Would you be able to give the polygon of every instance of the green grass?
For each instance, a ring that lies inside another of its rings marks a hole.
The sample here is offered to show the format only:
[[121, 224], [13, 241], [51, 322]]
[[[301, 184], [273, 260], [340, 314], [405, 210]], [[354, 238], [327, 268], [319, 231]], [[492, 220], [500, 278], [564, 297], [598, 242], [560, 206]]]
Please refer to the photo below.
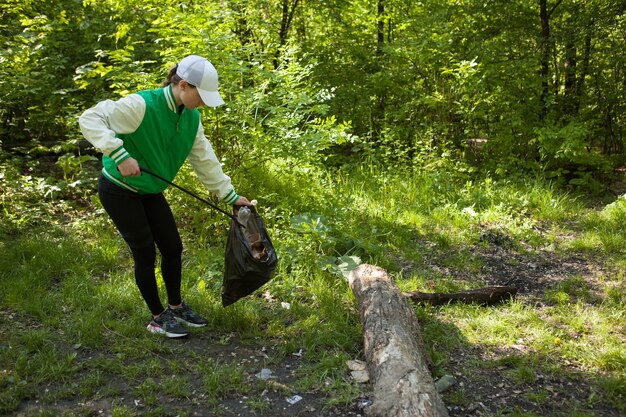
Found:
[[[523, 387], [548, 377], [574, 383], [584, 379], [593, 388], [577, 401], [566, 402], [559, 415], [592, 415], [596, 407], [623, 414], [626, 395], [626, 330], [625, 233], [626, 205], [623, 199], [603, 208], [590, 208], [582, 200], [541, 181], [513, 182], [466, 178], [439, 172], [410, 171], [384, 172], [374, 166], [328, 172], [317, 168], [275, 166], [252, 170], [240, 180], [242, 194], [257, 198], [281, 260], [276, 277], [259, 292], [224, 310], [220, 304], [221, 277], [227, 220], [174, 190], [168, 192], [185, 243], [183, 290], [187, 301], [210, 320], [207, 330], [193, 331], [189, 342], [178, 343], [155, 337], [144, 330], [148, 314], [135, 285], [129, 253], [95, 199], [88, 208], [39, 197], [36, 189], [18, 189], [19, 178], [4, 177], [0, 197], [3, 207], [0, 230], [0, 328], [5, 336], [0, 343], [0, 414], [12, 414], [23, 404], [39, 401], [42, 413], [59, 414], [53, 403], [73, 400], [75, 393], [88, 400], [110, 402], [112, 416], [190, 414], [190, 409], [173, 403], [207, 407], [219, 414], [224, 401], [236, 399], [259, 415], [272, 415], [272, 405], [265, 395], [274, 391], [285, 397], [297, 392], [317, 392], [325, 399], [319, 410], [349, 406], [368, 389], [350, 380], [345, 361], [363, 357], [361, 329], [354, 299], [337, 264], [338, 257], [351, 257], [383, 267], [393, 275], [402, 291], [455, 291], [485, 286], [483, 252], [505, 253], [500, 261], [513, 268], [522, 268], [540, 253], [557, 257], [580, 256], [599, 267], [594, 277], [578, 272], [545, 285], [533, 298], [522, 297], [495, 307], [455, 304], [439, 307], [415, 307], [425, 342], [436, 366], [436, 376], [454, 372], [460, 364], [451, 362], [451, 356], [464, 352], [463, 373], [470, 383], [490, 384], [485, 374], [495, 374], [512, 386]], [[550, 404], [551, 392], [541, 387], [524, 393], [526, 412], [517, 404], [493, 413], [524, 416], [539, 415]], [[257, 380], [253, 375], [265, 366], [278, 369], [296, 360], [285, 389]], [[457, 387], [443, 396], [447, 403], [467, 406], [480, 400], [470, 386]], [[82, 408], [75, 400], [66, 415], [80, 415]], [[38, 218], [33, 214], [18, 216], [23, 207], [36, 207]]]

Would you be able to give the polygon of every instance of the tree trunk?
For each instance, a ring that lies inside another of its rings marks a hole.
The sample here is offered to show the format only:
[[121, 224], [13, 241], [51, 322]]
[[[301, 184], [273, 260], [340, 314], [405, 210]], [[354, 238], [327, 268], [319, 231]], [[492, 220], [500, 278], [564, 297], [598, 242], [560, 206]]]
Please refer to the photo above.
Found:
[[[279, 44], [281, 48], [286, 44], [288, 35], [295, 12], [299, 2], [299, 0], [283, 0], [281, 5], [282, 13], [279, 32]], [[274, 68], [278, 69], [279, 65], [279, 61], [280, 49], [276, 52], [276, 56], [274, 59]], [[291, 8], [290, 5], [290, 1], [291, 1]]]
[[382, 49], [384, 45], [384, 38], [385, 16], [385, 7], [384, 0], [378, 0], [377, 5], [377, 46], [376, 53], [379, 58], [382, 53]]
[[[375, 72], [379, 72], [383, 71], [385, 58], [383, 50], [385, 43], [384, 37], [385, 31], [385, 0], [377, 0], [377, 7], [376, 28], [377, 38], [375, 56], [376, 61], [375, 66]], [[376, 142], [381, 139], [382, 135], [384, 118], [385, 118], [385, 108], [386, 104], [385, 99], [385, 91], [378, 86], [377, 91], [376, 105], [371, 112], [371, 136], [373, 141]]]
[[576, 103], [577, 99], [576, 94], [577, 90], [576, 86], [577, 76], [577, 55], [576, 36], [574, 33], [570, 33], [565, 46], [565, 56], [564, 69], [565, 73], [564, 88], [564, 98], [563, 109], [565, 114], [570, 115], [574, 115], [578, 107]]
[[433, 417], [448, 416], [448, 412], [435, 387], [429, 367], [431, 363], [425, 351], [414, 311], [385, 271], [375, 266], [363, 264], [350, 273], [349, 282], [356, 299], [364, 334], [364, 353], [373, 387], [373, 402], [368, 415], [375, 417]]
[[547, 111], [547, 103], [549, 88], [548, 80], [549, 74], [550, 46], [550, 34], [549, 17], [547, 7], [547, 0], [539, 0], [540, 11], [541, 29], [540, 41], [541, 49], [540, 69], [541, 87], [541, 93], [540, 102], [542, 107], [540, 113], [541, 119], [545, 118]]
[[582, 60], [582, 68], [579, 74], [576, 84], [577, 91], [576, 92], [576, 105], [575, 112], [578, 113], [580, 106], [584, 89], [585, 80], [588, 74], [589, 68], [590, 59], [591, 51], [592, 30], [594, 22], [592, 18], [586, 31]]
[[419, 304], [441, 305], [453, 302], [472, 302], [487, 305], [493, 305], [512, 298], [518, 293], [516, 287], [502, 286], [491, 286], [467, 291], [452, 293], [426, 293], [415, 291], [402, 294], [412, 301]]
[[279, 34], [279, 42], [281, 46], [285, 46], [290, 27], [297, 7], [300, 0], [291, 0], [291, 8], [288, 0], [282, 0], [282, 15]]
[[540, 113], [541, 120], [543, 120], [547, 114], [549, 99], [549, 77], [550, 73], [549, 66], [552, 48], [551, 46], [552, 42], [550, 30], [550, 17], [557, 7], [561, 4], [562, 0], [558, 0], [551, 10], [548, 10], [547, 0], [539, 0], [540, 11], [541, 31], [540, 37], [541, 55], [540, 61], [541, 93], [540, 102], [542, 106]]

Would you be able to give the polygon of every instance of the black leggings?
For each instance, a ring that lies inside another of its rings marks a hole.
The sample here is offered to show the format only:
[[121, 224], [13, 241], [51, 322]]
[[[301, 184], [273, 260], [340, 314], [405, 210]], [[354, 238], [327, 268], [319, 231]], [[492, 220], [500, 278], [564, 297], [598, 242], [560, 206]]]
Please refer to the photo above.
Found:
[[155, 273], [156, 250], [155, 243], [161, 255], [161, 268], [163, 280], [167, 291], [168, 303], [173, 306], [181, 303], [182, 242], [172, 212], [163, 194], [156, 194], [142, 195], [123, 189], [101, 176], [98, 185], [98, 193], [102, 204], [131, 250], [133, 255], [135, 280], [140, 292], [152, 314], [157, 315], [165, 311], [159, 297]]

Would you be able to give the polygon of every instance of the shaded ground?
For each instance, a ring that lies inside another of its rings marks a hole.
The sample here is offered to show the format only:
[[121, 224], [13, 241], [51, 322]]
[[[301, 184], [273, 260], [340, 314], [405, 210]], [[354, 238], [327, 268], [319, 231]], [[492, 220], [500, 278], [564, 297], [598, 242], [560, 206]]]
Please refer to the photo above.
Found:
[[[542, 374], [541, 364], [537, 364], [537, 374], [529, 376], [530, 382], [521, 382], [513, 380], [508, 372], [515, 367], [515, 359], [524, 357], [530, 351], [522, 339], [511, 348], [487, 351], [481, 347], [461, 348], [449, 355], [449, 368], [460, 370], [454, 374], [458, 384], [443, 395], [445, 404], [454, 403], [455, 395], [461, 394], [470, 403], [462, 406], [449, 406], [450, 416], [485, 416], [522, 414], [541, 416], [568, 416], [573, 410], [587, 416], [623, 416], [621, 412], [600, 400], [600, 389], [592, 377], [579, 369], [575, 364], [562, 363], [557, 377], [553, 371], [547, 376]], [[589, 288], [600, 290], [596, 280], [604, 273], [603, 266], [595, 260], [576, 255], [564, 257], [556, 254], [553, 247], [547, 245], [545, 249], [524, 254], [520, 250], [516, 250], [509, 239], [496, 231], [484, 233], [481, 240], [486, 245], [472, 249], [472, 255], [481, 259], [484, 263], [478, 278], [484, 281], [486, 285], [503, 285], [516, 287], [519, 291], [517, 297], [538, 308], [544, 306], [543, 297], [547, 291], [552, 290], [567, 279], [578, 276]], [[434, 269], [463, 281], [468, 278], [464, 272], [446, 270], [434, 265]], [[501, 363], [496, 366], [478, 368], [471, 365], [477, 361], [484, 363]], [[510, 364], [501, 358], [513, 358]], [[469, 368], [470, 372], [463, 372]]]
[[[88, 381], [89, 374], [97, 371], [97, 366], [79, 372], [73, 376], [74, 382], [63, 381], [37, 388], [39, 392], [31, 399], [22, 403], [14, 415], [22, 417], [38, 415], [89, 416], [111, 416], [123, 409], [133, 413], [120, 415], [197, 416], [274, 416], [278, 417], [297, 416], [359, 416], [359, 399], [355, 399], [354, 406], [339, 408], [327, 407], [328, 395], [316, 390], [299, 390], [294, 387], [304, 365], [299, 351], [279, 363], [268, 363], [268, 358], [273, 355], [273, 351], [262, 346], [253, 346], [239, 342], [234, 335], [224, 338], [200, 329], [194, 331], [190, 337], [183, 339], [164, 339], [171, 352], [162, 353], [146, 352], [147, 356], [153, 356], [167, 368], [169, 361], [176, 361], [180, 369], [171, 369], [171, 374], [154, 380], [154, 384], [165, 384], [167, 379], [179, 379], [184, 387], [184, 395], [162, 396], [146, 404], [146, 399], [137, 394], [137, 380], [142, 381], [142, 376], [130, 381], [112, 372], [107, 373], [101, 385], [88, 388], [89, 395], [83, 395], [81, 380]], [[202, 375], [188, 371], [182, 361], [211, 359], [215, 366], [238, 367], [244, 371], [241, 386], [248, 386], [243, 393], [230, 391], [221, 396], [218, 402], [206, 395], [206, 385]], [[78, 353], [75, 363], [109, 362], [120, 360], [127, 366], [132, 366], [133, 359], [122, 358], [114, 353], [89, 351], [83, 348], [67, 346], [68, 351], [74, 350]], [[64, 397], [60, 400], [49, 401], [46, 397]], [[4, 318], [11, 313], [4, 311]], [[109, 364], [104, 369], [111, 368]]]
[[[150, 415], [227, 416], [269, 416], [276, 417], [299, 416], [363, 416], [370, 401], [368, 384], [362, 384], [362, 394], [346, 406], [327, 408], [329, 395], [321, 390], [299, 391], [297, 381], [306, 365], [297, 351], [278, 363], [268, 362], [268, 358], [276, 357], [269, 348], [241, 343], [235, 336], [227, 337], [200, 330], [187, 339], [166, 341], [169, 353], [147, 353], [165, 364], [175, 358], [189, 361], [210, 357], [219, 364], [234, 364], [244, 369], [242, 383], [251, 388], [244, 393], [230, 391], [215, 402], [206, 397], [202, 375], [190, 374], [185, 381], [186, 394], [158, 399], [159, 411], [154, 414], [154, 405], [131, 395], [137, 389], [119, 376], [105, 375], [101, 386], [90, 387], [87, 395], [81, 394], [82, 385], [93, 368], [78, 373], [73, 382], [61, 381], [57, 384], [38, 387], [39, 393], [21, 404], [15, 416], [33, 416], [44, 410], [48, 415], [63, 414], [72, 409], [72, 416], [113, 416], [116, 409], [136, 410], [137, 415], [144, 415], [142, 410], [151, 410]], [[578, 371], [575, 365], [564, 364], [559, 376], [545, 376], [539, 371], [530, 382], [517, 382], [506, 376], [511, 364], [503, 363], [490, 367], [475, 367], [476, 361], [496, 363], [498, 358], [525, 354], [525, 346], [521, 343], [513, 348], [487, 351], [479, 347], [461, 348], [448, 356], [449, 368], [459, 370], [453, 374], [459, 383], [443, 395], [451, 416], [491, 416], [530, 412], [538, 416], [562, 416], [562, 410], [576, 409], [588, 415], [618, 417], [620, 412], [596, 400], [598, 391], [592, 378]], [[484, 263], [480, 275], [487, 285], [513, 285], [519, 288], [519, 296], [531, 303], [539, 303], [544, 292], [567, 278], [579, 276], [592, 286], [603, 266], [594, 264], [593, 260], [577, 257], [561, 258], [549, 247], [529, 255], [517, 251], [505, 236], [488, 232], [483, 237], [485, 244], [471, 250]], [[113, 353], [88, 351], [80, 347], [66, 346], [67, 351], [77, 351], [77, 364], [100, 360], [116, 360]], [[460, 280], [467, 279], [464, 272], [448, 270], [433, 263], [432, 268]], [[21, 322], [5, 310], [2, 314], [3, 327], [8, 322]], [[53, 395], [64, 400], [47, 401], [46, 396], [68, 389], [67, 395]], [[172, 370], [172, 379], [187, 372], [184, 367]], [[268, 378], [260, 373], [265, 369], [272, 371]], [[456, 405], [459, 396], [463, 397], [462, 405]], [[156, 384], [165, 383], [155, 379]]]

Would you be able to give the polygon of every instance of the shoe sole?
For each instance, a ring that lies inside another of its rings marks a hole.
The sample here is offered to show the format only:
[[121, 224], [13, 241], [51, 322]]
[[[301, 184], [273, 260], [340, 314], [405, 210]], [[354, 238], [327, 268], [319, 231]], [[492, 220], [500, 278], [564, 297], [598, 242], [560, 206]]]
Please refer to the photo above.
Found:
[[154, 334], [164, 335], [168, 337], [169, 338], [177, 338], [184, 337], [188, 335], [188, 333], [172, 333], [164, 331], [163, 329], [157, 326], [148, 325], [147, 328], [148, 331]]

